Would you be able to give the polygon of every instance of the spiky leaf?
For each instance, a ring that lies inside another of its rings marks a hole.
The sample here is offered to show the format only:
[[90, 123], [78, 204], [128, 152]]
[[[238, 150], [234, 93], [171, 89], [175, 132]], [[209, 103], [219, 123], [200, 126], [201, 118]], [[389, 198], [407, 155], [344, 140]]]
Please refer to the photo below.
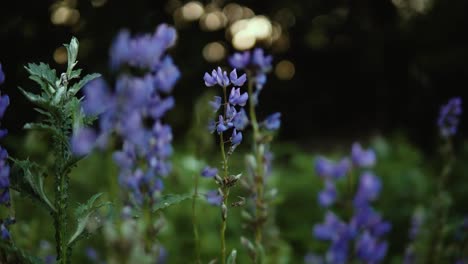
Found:
[[172, 205], [177, 204], [185, 200], [191, 199], [193, 198], [193, 194], [169, 194], [162, 196], [159, 201], [153, 208], [153, 212], [166, 208]]
[[50, 105], [46, 99], [38, 95], [25, 91], [23, 88], [19, 87], [18, 87], [19, 89], [28, 100], [33, 103], [40, 107], [47, 109], [51, 108], [50, 107]]
[[69, 240], [68, 243], [69, 246], [82, 238], [86, 237], [87, 235], [86, 227], [89, 221], [92, 214], [96, 212], [100, 208], [107, 205], [110, 205], [110, 203], [95, 204], [97, 200], [103, 193], [97, 193], [88, 200], [86, 204], [82, 204], [76, 208], [74, 215], [77, 220], [77, 225], [76, 230]]
[[17, 190], [22, 194], [28, 196], [37, 201], [43, 204], [49, 211], [53, 212], [57, 211], [54, 206], [47, 197], [44, 189], [43, 172], [39, 166], [35, 163], [28, 160], [18, 160], [12, 159], [14, 163], [12, 171], [10, 175], [11, 185], [12, 188]]
[[68, 64], [67, 71], [67, 75], [69, 78], [70, 79], [73, 68], [76, 66], [77, 62], [77, 60], [76, 62], [79, 47], [79, 43], [77, 39], [74, 37], [73, 36], [69, 44], [64, 44], [67, 50], [67, 56]]
[[[29, 63], [27, 67], [24, 68], [29, 72], [31, 76], [36, 76], [43, 80], [55, 88], [56, 83], [58, 79], [57, 80], [56, 72], [53, 68], [52, 70], [49, 65], [41, 62], [40, 64]], [[37, 77], [36, 79], [30, 78], [36, 81]]]
[[227, 260], [227, 264], [234, 264], [236, 263], [237, 251], [238, 250], [234, 249], [230, 252], [232, 253], [229, 255]]

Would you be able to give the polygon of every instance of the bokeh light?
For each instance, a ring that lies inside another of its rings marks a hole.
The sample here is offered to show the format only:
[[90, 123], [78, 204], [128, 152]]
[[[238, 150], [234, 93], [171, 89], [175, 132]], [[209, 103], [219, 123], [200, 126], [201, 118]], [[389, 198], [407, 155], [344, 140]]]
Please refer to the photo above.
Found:
[[279, 80], [289, 80], [293, 78], [295, 73], [295, 67], [293, 63], [291, 61], [287, 60], [282, 60], [276, 65], [275, 69], [275, 73]]

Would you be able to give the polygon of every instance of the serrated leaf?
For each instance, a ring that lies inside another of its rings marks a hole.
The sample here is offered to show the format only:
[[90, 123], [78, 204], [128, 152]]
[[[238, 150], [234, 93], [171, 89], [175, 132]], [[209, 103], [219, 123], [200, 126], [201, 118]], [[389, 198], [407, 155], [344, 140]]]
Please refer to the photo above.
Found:
[[59, 131], [55, 128], [49, 125], [40, 123], [26, 123], [23, 128], [26, 129], [34, 130], [38, 130], [47, 131], [54, 134], [60, 134], [60, 131]]
[[69, 246], [82, 238], [87, 236], [87, 231], [85, 230], [89, 220], [90, 216], [98, 209], [106, 205], [110, 205], [110, 203], [103, 203], [95, 205], [96, 200], [102, 195], [102, 193], [98, 193], [94, 195], [84, 204], [79, 205], [75, 211], [74, 215], [77, 220], [77, 225], [76, 230], [69, 240], [68, 243]]
[[77, 39], [78, 38], [73, 37], [72, 38], [69, 44], [64, 44], [67, 50], [67, 58], [68, 62], [67, 73], [68, 78], [70, 79], [73, 68], [76, 66], [77, 62], [77, 60], [76, 62], [79, 47], [79, 43]]
[[50, 108], [50, 105], [49, 105], [47, 100], [46, 100], [42, 97], [36, 94], [25, 91], [23, 88], [19, 87], [18, 88], [29, 101], [39, 106], [47, 109]]
[[101, 77], [101, 74], [95, 73], [91, 74], [89, 74], [83, 77], [79, 82], [74, 84], [73, 86], [69, 88], [68, 95], [70, 97], [74, 96], [79, 91], [89, 82], [97, 78]]
[[11, 184], [12, 188], [17, 190], [22, 194], [26, 195], [42, 203], [49, 211], [53, 212], [57, 211], [54, 206], [47, 197], [44, 188], [43, 173], [38, 165], [28, 160], [19, 160], [11, 159], [14, 163], [12, 171], [10, 175]]
[[48, 117], [52, 117], [52, 115], [50, 113], [39, 108], [32, 108], [39, 113], [44, 115]]
[[50, 66], [46, 64], [41, 62], [40, 64], [29, 63], [27, 67], [24, 68], [33, 76], [36, 76], [40, 78], [51, 85], [51, 86], [55, 88], [55, 84], [57, 80], [56, 72], [55, 70], [50, 68]]
[[73, 79], [78, 78], [80, 77], [82, 70], [83, 69], [76, 69], [78, 70], [73, 70], [70, 74], [68, 78], [69, 78], [69, 80]]
[[237, 255], [237, 251], [238, 250], [234, 249], [230, 252], [232, 253], [228, 256], [227, 263], [228, 264], [235, 264], [236, 262]]
[[169, 194], [162, 196], [159, 201], [153, 208], [153, 212], [166, 208], [172, 205], [177, 204], [185, 200], [194, 198], [193, 197], [193, 194], [180, 194], [182, 195], [176, 194]]

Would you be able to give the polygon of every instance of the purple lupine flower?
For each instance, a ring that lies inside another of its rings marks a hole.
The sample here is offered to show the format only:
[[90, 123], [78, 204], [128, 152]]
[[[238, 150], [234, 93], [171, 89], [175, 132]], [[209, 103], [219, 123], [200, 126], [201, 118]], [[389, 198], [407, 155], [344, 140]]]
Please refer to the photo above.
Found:
[[234, 54], [230, 57], [228, 59], [229, 62], [232, 67], [240, 69], [244, 69], [247, 68], [248, 64], [250, 63], [250, 59], [251, 55], [249, 51], [247, 51], [240, 53], [236, 53]]
[[158, 90], [165, 93], [170, 93], [181, 75], [179, 69], [175, 66], [173, 61], [171, 57], [166, 56], [163, 60], [160, 66], [157, 67], [154, 79], [155, 85]]
[[462, 101], [461, 97], [454, 97], [449, 100], [447, 104], [442, 106], [440, 110], [439, 116], [437, 122], [439, 128], [440, 134], [443, 138], [447, 138], [455, 135], [456, 134], [459, 122], [459, 118], [462, 113]]
[[360, 144], [355, 142], [352, 146], [352, 150], [351, 157], [353, 164], [358, 167], [371, 167], [375, 165], [376, 161], [376, 157], [375, 153], [372, 149], [364, 150]]
[[380, 262], [385, 257], [387, 250], [388, 245], [385, 241], [383, 242], [378, 241], [377, 238], [371, 235], [367, 232], [365, 232], [357, 239], [356, 246], [356, 253], [358, 258], [363, 261], [367, 263], [373, 263]]
[[262, 122], [262, 126], [266, 129], [272, 131], [278, 130], [281, 125], [281, 113], [277, 112], [275, 113], [270, 115], [266, 117], [266, 119]]
[[318, 200], [319, 204], [323, 207], [328, 207], [332, 205], [335, 201], [337, 197], [337, 193], [335, 185], [331, 180], [325, 182], [325, 189], [319, 192], [318, 195]]
[[243, 86], [247, 79], [246, 75], [245, 73], [239, 77], [237, 75], [237, 70], [234, 68], [231, 72], [229, 76], [230, 76], [230, 79], [233, 85], [238, 86]]
[[216, 176], [218, 172], [218, 169], [216, 168], [214, 168], [207, 166], [202, 170], [201, 174], [202, 176], [208, 178], [212, 178]]
[[236, 129], [234, 129], [231, 137], [231, 141], [233, 146], [234, 147], [240, 144], [243, 138], [242, 133], [239, 131], [238, 133]]
[[248, 99], [248, 95], [246, 92], [242, 94], [241, 95], [240, 88], [232, 88], [232, 89], [229, 96], [229, 103], [235, 106], [236, 105], [245, 106], [246, 103]]
[[101, 114], [107, 110], [107, 108], [111, 107], [113, 99], [110, 92], [107, 84], [103, 78], [98, 78], [88, 83], [84, 88], [84, 96], [85, 100], [83, 102], [83, 109], [86, 115], [97, 115]]
[[72, 152], [76, 154], [77, 155], [81, 156], [89, 154], [94, 147], [97, 139], [97, 136], [94, 130], [90, 128], [80, 128], [73, 132], [74, 133], [71, 140], [71, 146]]
[[323, 178], [330, 178], [338, 179], [342, 178], [348, 173], [351, 168], [351, 165], [348, 158], [344, 158], [337, 163], [335, 163], [323, 157], [318, 157], [315, 161], [315, 170], [318, 175]]
[[221, 106], [222, 104], [222, 98], [219, 96], [214, 96], [214, 100], [212, 101], [210, 101], [210, 105], [211, 105], [215, 113], [216, 112], [217, 112]]
[[5, 80], [5, 76], [2, 68], [2, 64], [0, 62], [0, 85], [1, 83], [2, 85]]
[[268, 55], [265, 55], [263, 49], [257, 48], [252, 51], [246, 51], [242, 53], [235, 53], [228, 59], [231, 66], [238, 69], [247, 70], [251, 70], [253, 79], [256, 89], [252, 98], [257, 104], [257, 99], [260, 92], [265, 84], [267, 79], [265, 74], [271, 71], [272, 65], [272, 56]]
[[126, 64], [135, 67], [152, 70], [156, 68], [161, 64], [162, 56], [164, 54], [165, 50], [174, 45], [177, 36], [174, 28], [162, 23], [152, 35], [148, 34], [141, 35], [137, 37], [132, 38], [128, 31], [124, 30], [119, 33], [110, 50], [110, 59], [111, 68], [114, 70], [118, 69], [121, 65]]
[[382, 186], [381, 181], [374, 175], [369, 172], [365, 172], [360, 178], [358, 190], [355, 196], [354, 201], [354, 205], [358, 207], [362, 206], [367, 205], [368, 202], [373, 201], [377, 198]]
[[[8, 153], [5, 149], [0, 146], [0, 205], [10, 206], [10, 194], [9, 189], [10, 185], [10, 181], [9, 177], [10, 173], [10, 167], [7, 162], [8, 157]], [[8, 95], [3, 95], [2, 96], [0, 92], [0, 119], [2, 119], [6, 110], [9, 105], [9, 99]], [[10, 237], [7, 228], [6, 230], [6, 225], [2, 224], [2, 228], [1, 232], [2, 237]], [[2, 84], [5, 78], [3, 73], [1, 63], [0, 65], [0, 84]], [[4, 137], [7, 133], [7, 129], [2, 129], [0, 132], [0, 139]]]
[[[360, 177], [353, 203], [353, 215], [348, 222], [339, 219], [333, 212], [329, 211], [326, 214], [324, 223], [314, 225], [314, 237], [320, 240], [330, 241], [330, 245], [324, 257], [326, 263], [347, 263], [350, 246], [354, 245], [354, 251], [353, 255], [359, 261], [366, 263], [380, 263], [384, 258], [387, 252], [388, 243], [382, 238], [391, 230], [391, 224], [383, 219], [382, 216], [371, 207], [371, 202], [377, 199], [382, 187], [381, 180], [369, 171], [365, 171]], [[324, 207], [328, 207], [334, 203], [339, 197], [339, 193], [334, 181], [340, 180], [346, 176], [352, 167], [350, 159], [346, 157], [335, 163], [323, 157], [318, 157], [315, 162], [315, 168], [316, 172], [325, 182], [325, 188], [318, 195], [318, 203]], [[356, 143], [353, 147], [351, 155], [351, 159], [356, 169], [363, 167], [368, 167], [375, 164], [375, 153], [371, 150], [363, 150], [361, 146]]]
[[[99, 118], [99, 130], [95, 139], [95, 145], [104, 148], [111, 134], [119, 137], [123, 143], [121, 150], [115, 151], [113, 158], [119, 169], [119, 183], [125, 189], [133, 202], [140, 204], [148, 199], [152, 200], [155, 192], [161, 191], [163, 187], [161, 178], [168, 175], [171, 170], [169, 159], [173, 151], [172, 146], [172, 132], [170, 126], [165, 124], [161, 120], [168, 111], [174, 107], [175, 101], [170, 94], [180, 76], [180, 72], [169, 55], [165, 54], [167, 49], [174, 45], [177, 37], [175, 29], [165, 24], [157, 26], [155, 32], [132, 37], [128, 31], [120, 31], [110, 50], [111, 68], [115, 70], [124, 65], [136, 68], [145, 73], [139, 77], [122, 73], [117, 76], [113, 93], [102, 80], [89, 83], [85, 88], [85, 98], [83, 105], [86, 114], [97, 114]], [[83, 152], [88, 149], [88, 145], [71, 144], [76, 145], [75, 152]], [[87, 138], [92, 133], [87, 133], [82, 136]]]
[[249, 121], [246, 113], [244, 109], [242, 109], [233, 117], [232, 122], [234, 126], [237, 130], [244, 130], [245, 128], [249, 123]]
[[219, 193], [217, 190], [209, 190], [205, 195], [206, 200], [209, 204], [217, 206], [221, 205], [223, 198]]

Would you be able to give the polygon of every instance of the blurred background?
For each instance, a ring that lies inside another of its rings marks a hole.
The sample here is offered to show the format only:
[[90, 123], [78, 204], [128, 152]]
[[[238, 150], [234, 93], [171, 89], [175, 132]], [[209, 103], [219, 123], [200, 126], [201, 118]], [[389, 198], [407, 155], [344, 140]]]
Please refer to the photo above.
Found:
[[[88, 72], [108, 73], [108, 52], [111, 41], [120, 29], [127, 28], [134, 33], [152, 32], [159, 23], [175, 24], [179, 32], [179, 41], [171, 52], [184, 75], [175, 90], [177, 106], [171, 117], [177, 139], [187, 131], [195, 99], [206, 90], [202, 81], [203, 73], [218, 65], [226, 65], [226, 57], [234, 51], [260, 46], [274, 55], [274, 66], [267, 89], [262, 95], [261, 112], [279, 111], [283, 113], [283, 129], [280, 135], [281, 140], [299, 142], [304, 146], [324, 145], [341, 140], [347, 141], [378, 134], [389, 135], [401, 130], [416, 144], [431, 152], [437, 132], [434, 125], [439, 106], [452, 96], [460, 95], [468, 83], [468, 38], [463, 29], [468, 26], [468, 2], [463, 0], [441, 1], [434, 0], [342, 1], [297, 0], [245, 1], [193, 1], [171, 0], [165, 1], [68, 0], [64, 1], [9, 1], [0, 11], [0, 58], [7, 76], [4, 92], [10, 94], [14, 103], [10, 109], [15, 115], [7, 115], [4, 124], [14, 130], [19, 130], [23, 124], [16, 122], [18, 116], [32, 118], [24, 106], [25, 100], [19, 96], [16, 87], [30, 84], [23, 66], [27, 62], [45, 61], [62, 70], [66, 62], [66, 51], [61, 45], [75, 35], [81, 41], [80, 62]], [[462, 127], [462, 134], [466, 136], [466, 130]]]
[[[0, 59], [7, 79], [0, 92], [10, 95], [11, 104], [1, 125], [10, 131], [6, 145], [10, 153], [33, 157], [48, 147], [22, 130], [23, 124], [36, 118], [31, 106], [19, 93], [16, 87], [33, 85], [23, 67], [28, 62], [45, 62], [60, 70], [66, 69], [67, 54], [62, 45], [75, 35], [80, 41], [79, 63], [86, 73], [100, 72], [110, 81], [113, 77], [109, 70], [109, 47], [119, 30], [127, 27], [133, 34], [152, 32], [159, 23], [173, 24], [178, 30], [178, 42], [170, 52], [183, 75], [174, 91], [176, 103], [167, 120], [173, 127], [176, 150], [173, 175], [167, 179], [168, 192], [191, 192], [192, 186], [191, 177], [201, 169], [193, 164], [193, 148], [199, 146], [194, 139], [194, 109], [212, 93], [203, 84], [203, 73], [219, 65], [227, 66], [226, 58], [234, 52], [261, 46], [274, 56], [274, 66], [260, 100], [260, 119], [276, 110], [282, 113], [282, 127], [274, 144], [275, 168], [270, 184], [279, 188], [280, 194], [274, 219], [281, 233], [282, 243], [277, 256], [286, 256], [286, 263], [300, 263], [304, 255], [312, 249], [324, 249], [311, 236], [311, 227], [323, 218], [323, 210], [317, 206], [315, 194], [323, 185], [313, 171], [313, 161], [316, 153], [327, 153], [336, 158], [349, 154], [351, 143], [357, 139], [376, 149], [379, 161], [375, 171], [384, 181], [383, 199], [376, 206], [393, 225], [389, 252], [391, 263], [400, 263], [406, 240], [410, 216], [415, 208], [429, 202], [442, 164], [438, 160], [438, 134], [436, 123], [439, 107], [453, 96], [464, 96], [468, 81], [468, 15], [468, 0], [357, 0], [340, 1], [324, 0], [214, 1], [150, 0], [103, 0], [25, 1], [18, 0], [5, 2], [0, 11]], [[169, 249], [170, 263], [187, 263], [180, 252], [193, 256], [193, 246], [189, 202], [176, 210], [167, 211], [168, 229], [162, 234], [161, 243]], [[108, 153], [104, 155], [94, 155], [84, 161], [79, 173], [74, 174], [75, 193], [74, 199], [80, 201], [96, 191], [107, 191], [107, 175], [116, 176], [115, 168], [108, 170], [102, 166], [103, 159], [112, 164]], [[467, 128], [468, 115], [464, 114], [455, 141], [459, 159], [448, 186], [452, 191], [454, 203], [452, 214], [464, 216], [468, 185], [463, 179], [468, 168], [462, 161], [468, 157]], [[202, 204], [204, 219], [201, 223], [203, 258], [208, 259], [219, 250], [217, 232], [211, 227], [218, 224], [219, 211]], [[30, 238], [22, 244], [36, 253], [41, 236], [41, 221], [16, 226], [16, 232]], [[239, 222], [233, 221], [229, 230], [230, 245], [237, 243], [242, 230]], [[26, 205], [18, 210], [18, 219], [41, 213], [26, 201]], [[206, 159], [217, 158], [209, 144], [196, 151]], [[97, 236], [88, 242], [104, 254], [103, 240]], [[242, 168], [242, 155], [233, 160], [233, 168]], [[76, 253], [76, 257], [85, 264], [83, 254]], [[42, 219], [49, 219], [43, 211]], [[202, 188], [210, 185], [204, 182]]]

